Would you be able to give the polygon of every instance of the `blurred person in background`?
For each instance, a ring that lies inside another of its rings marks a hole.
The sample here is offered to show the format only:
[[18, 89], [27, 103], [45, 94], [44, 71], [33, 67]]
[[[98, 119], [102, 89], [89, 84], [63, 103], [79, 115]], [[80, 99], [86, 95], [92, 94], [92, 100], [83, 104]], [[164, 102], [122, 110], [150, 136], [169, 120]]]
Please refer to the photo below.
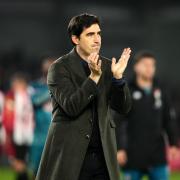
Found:
[[4, 129], [2, 125], [2, 114], [4, 102], [4, 95], [2, 91], [0, 91], [0, 157], [1, 159], [2, 150], [2, 146], [4, 142], [5, 134]]
[[2, 121], [2, 113], [4, 102], [4, 95], [2, 91], [0, 91], [0, 124]]
[[3, 113], [3, 118], [2, 122], [5, 129], [6, 135], [5, 149], [7, 154], [9, 158], [10, 163], [16, 172], [17, 173], [16, 180], [26, 180], [30, 178], [28, 178], [27, 169], [27, 162], [26, 162], [29, 149], [33, 139], [34, 120], [33, 113], [33, 109], [31, 99], [28, 88], [28, 84], [27, 79], [25, 74], [18, 72], [12, 76], [11, 84], [11, 88], [7, 93], [5, 96], [4, 108]]
[[37, 80], [31, 83], [31, 96], [34, 109], [35, 118], [35, 122], [34, 135], [33, 142], [31, 147], [29, 161], [30, 159], [30, 169], [32, 169], [34, 176], [36, 175], [39, 164], [39, 163], [43, 149], [45, 142], [49, 126], [51, 119], [52, 106], [48, 88], [47, 85], [47, 74], [49, 66], [50, 66], [55, 59], [55, 57], [51, 56], [45, 56], [47, 57], [43, 57], [43, 60], [41, 66], [42, 77], [41, 77]]
[[[124, 180], [140, 180], [144, 174], [148, 175], [150, 180], [168, 180], [169, 176], [166, 157], [166, 141], [165, 134], [167, 135], [170, 146], [169, 152], [171, 157], [175, 158], [178, 152], [177, 149], [177, 135], [175, 118], [175, 114], [171, 106], [171, 103], [165, 88], [155, 79], [156, 61], [155, 56], [151, 53], [147, 51], [143, 51], [138, 53], [135, 57], [135, 62], [134, 67], [135, 77], [129, 84], [130, 89], [132, 96], [132, 108], [128, 114], [128, 115], [123, 118], [115, 112], [113, 114], [114, 118], [117, 123], [117, 127], [116, 131], [118, 148], [117, 158], [120, 165], [124, 173]], [[122, 119], [119, 121], [116, 120]]]

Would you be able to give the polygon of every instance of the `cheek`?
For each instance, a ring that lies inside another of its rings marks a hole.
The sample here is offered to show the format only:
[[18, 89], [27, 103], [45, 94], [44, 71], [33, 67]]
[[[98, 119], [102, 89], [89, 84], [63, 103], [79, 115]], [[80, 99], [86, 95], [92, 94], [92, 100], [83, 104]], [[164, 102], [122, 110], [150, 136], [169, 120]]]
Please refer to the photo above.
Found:
[[154, 68], [152, 71], [152, 75], [155, 75], [155, 71], [156, 72]]
[[154, 67], [150, 67], [149, 66], [148, 71], [150, 74], [154, 74], [155, 72], [155, 68]]
[[90, 47], [90, 43], [91, 45], [90, 40], [84, 40], [83, 42], [83, 46], [87, 48]]
[[102, 38], [100, 36], [100, 43], [101, 45], [101, 40]]
[[81, 49], [86, 50], [87, 48], [87, 43], [85, 41], [81, 41], [80, 45]]

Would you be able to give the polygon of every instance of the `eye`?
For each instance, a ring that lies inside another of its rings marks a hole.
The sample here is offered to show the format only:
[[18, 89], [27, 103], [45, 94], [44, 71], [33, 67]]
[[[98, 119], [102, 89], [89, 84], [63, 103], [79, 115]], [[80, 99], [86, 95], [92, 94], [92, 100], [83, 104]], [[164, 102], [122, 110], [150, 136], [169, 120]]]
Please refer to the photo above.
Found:
[[98, 35], [101, 36], [102, 36], [101, 30], [99, 33], [98, 31]]
[[95, 33], [91, 32], [86, 35], [89, 37], [90, 37], [94, 35], [94, 34]]

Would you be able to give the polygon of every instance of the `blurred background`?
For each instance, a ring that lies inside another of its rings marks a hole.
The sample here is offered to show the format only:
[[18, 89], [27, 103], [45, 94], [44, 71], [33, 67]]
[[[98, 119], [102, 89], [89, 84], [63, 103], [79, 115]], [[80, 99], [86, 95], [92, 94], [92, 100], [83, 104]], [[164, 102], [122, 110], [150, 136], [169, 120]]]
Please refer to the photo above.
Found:
[[[131, 47], [133, 53], [143, 49], [151, 50], [157, 56], [157, 75], [164, 83], [168, 85], [177, 115], [178, 126], [180, 126], [180, 80], [179, 76], [180, 60], [180, 51], [179, 47], [180, 41], [180, 2], [177, 0], [158, 0], [154, 1], [144, 0], [135, 1], [131, 0], [108, 1], [104, 0], [93, 0], [89, 1], [77, 0], [75, 1], [71, 0], [62, 2], [57, 0], [28, 0], [24, 1], [20, 0], [0, 0], [0, 89], [4, 95], [10, 90], [12, 76], [19, 71], [24, 72], [28, 75], [28, 82], [31, 87], [30, 90], [32, 94], [42, 89], [33, 84], [42, 76], [46, 74], [41, 66], [44, 59], [49, 59], [53, 60], [62, 55], [69, 52], [72, 47], [66, 31], [68, 23], [71, 17], [78, 14], [86, 12], [99, 16], [102, 23], [102, 49], [101, 53], [105, 56], [110, 58], [114, 56], [118, 57], [124, 47]], [[0, 180], [9, 180], [13, 179], [14, 171], [9, 165], [9, 161], [1, 150], [0, 171]], [[180, 179], [180, 162], [178, 161], [172, 165], [173, 174], [171, 179]], [[129, 78], [132, 74], [132, 58], [126, 73]], [[45, 127], [44, 136], [46, 135], [47, 127]], [[32, 105], [36, 106], [33, 101]]]

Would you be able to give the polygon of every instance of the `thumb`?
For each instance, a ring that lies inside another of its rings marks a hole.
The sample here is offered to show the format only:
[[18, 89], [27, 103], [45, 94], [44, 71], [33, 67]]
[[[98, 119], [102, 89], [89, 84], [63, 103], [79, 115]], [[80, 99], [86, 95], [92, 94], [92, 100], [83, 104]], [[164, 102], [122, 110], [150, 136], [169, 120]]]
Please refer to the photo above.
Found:
[[98, 65], [99, 68], [101, 68], [102, 60], [99, 60]]
[[111, 64], [113, 67], [116, 63], [116, 58], [113, 57], [112, 60], [112, 64]]

